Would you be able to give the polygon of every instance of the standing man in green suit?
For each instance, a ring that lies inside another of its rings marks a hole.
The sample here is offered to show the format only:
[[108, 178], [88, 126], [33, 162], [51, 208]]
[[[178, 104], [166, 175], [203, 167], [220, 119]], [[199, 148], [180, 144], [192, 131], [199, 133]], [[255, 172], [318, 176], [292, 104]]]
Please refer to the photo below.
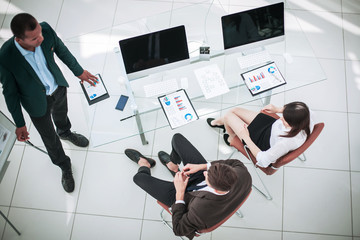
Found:
[[45, 22], [40, 23], [32, 16], [26, 13], [22, 13], [15, 16], [11, 22], [11, 29], [14, 36], [4, 43], [0, 50], [0, 79], [3, 88], [3, 92], [8, 109], [12, 116], [17, 128], [16, 133], [18, 141], [27, 141], [29, 137], [22, 111], [22, 107], [28, 112], [33, 124], [41, 136], [50, 158], [53, 163], [61, 168], [62, 172], [62, 186], [66, 192], [73, 192], [75, 185], [72, 173], [70, 158], [65, 154], [59, 137], [64, 140], [68, 140], [75, 145], [82, 147], [88, 147], [89, 141], [83, 136], [70, 131], [71, 125], [70, 121], [67, 115], [68, 111], [67, 100], [67, 90], [68, 84], [54, 59], [55, 53], [67, 66], [82, 82], [86, 81], [94, 85], [94, 81], [97, 81], [96, 77], [81, 67], [75, 58], [50, 26]]

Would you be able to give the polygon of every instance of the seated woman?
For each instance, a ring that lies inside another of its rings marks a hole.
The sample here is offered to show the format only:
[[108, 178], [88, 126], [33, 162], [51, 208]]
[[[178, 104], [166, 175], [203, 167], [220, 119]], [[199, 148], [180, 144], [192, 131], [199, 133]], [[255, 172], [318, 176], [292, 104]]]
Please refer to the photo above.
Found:
[[263, 111], [270, 113], [282, 113], [282, 116], [277, 120], [263, 113], [260, 113], [238, 107], [231, 110], [222, 117], [217, 119], [209, 118], [206, 120], [211, 127], [224, 129], [229, 134], [224, 134], [224, 139], [228, 146], [236, 135], [247, 144], [252, 154], [256, 157], [258, 167], [267, 167], [276, 160], [290, 151], [294, 150], [301, 146], [306, 140], [312, 131], [314, 126], [314, 122], [311, 118], [310, 110], [304, 102], [293, 102], [287, 104], [282, 107], [276, 107], [271, 104], [264, 107]]

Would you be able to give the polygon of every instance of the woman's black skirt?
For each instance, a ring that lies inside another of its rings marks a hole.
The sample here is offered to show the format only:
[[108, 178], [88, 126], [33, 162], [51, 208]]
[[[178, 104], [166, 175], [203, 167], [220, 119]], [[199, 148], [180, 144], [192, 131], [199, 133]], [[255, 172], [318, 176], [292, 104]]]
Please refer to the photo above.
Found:
[[274, 118], [268, 115], [261, 113], [259, 113], [255, 118], [249, 125], [248, 128], [250, 136], [250, 137], [255, 144], [259, 147], [261, 151], [265, 151], [269, 149], [270, 147], [270, 141], [271, 129], [272, 125], [277, 119]]

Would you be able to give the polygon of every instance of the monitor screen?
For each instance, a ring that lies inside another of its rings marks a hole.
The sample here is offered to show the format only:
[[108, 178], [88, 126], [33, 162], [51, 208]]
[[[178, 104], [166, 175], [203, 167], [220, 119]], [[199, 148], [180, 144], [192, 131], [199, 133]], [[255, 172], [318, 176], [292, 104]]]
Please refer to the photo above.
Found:
[[[247, 48], [255, 47], [271, 43], [270, 41], [266, 42], [266, 41], [278, 38], [284, 36], [284, 3], [280, 2], [275, 4], [249, 10], [221, 17], [224, 46], [225, 51], [229, 49], [240, 47]], [[254, 43], [260, 43], [256, 46], [252, 46]]]
[[[121, 40], [119, 42], [121, 52], [124, 63], [125, 69], [129, 79], [132, 79], [145, 76], [158, 71], [166, 70], [166, 68], [157, 68], [161, 66], [170, 66], [175, 67], [179, 65], [171, 65], [174, 63], [178, 63], [185, 60], [189, 60], [189, 54], [186, 35], [184, 26], [180, 26], [168, 29], [167, 29], [138, 36], [127, 39]], [[147, 70], [155, 70], [153, 71], [145, 71]]]

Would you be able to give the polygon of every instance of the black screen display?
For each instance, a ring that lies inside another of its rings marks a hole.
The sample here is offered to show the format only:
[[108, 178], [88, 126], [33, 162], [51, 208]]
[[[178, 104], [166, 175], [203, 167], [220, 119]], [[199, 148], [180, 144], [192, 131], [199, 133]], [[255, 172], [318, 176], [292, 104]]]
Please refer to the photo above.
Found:
[[266, 6], [250, 10], [229, 15], [224, 16], [221, 18], [222, 22], [222, 26], [224, 45], [224, 49], [227, 49], [240, 46], [251, 43], [268, 39], [279, 36], [284, 35], [284, 2]]
[[168, 29], [143, 35], [119, 41], [119, 43], [127, 74], [175, 62], [187, 59], [189, 59], [189, 55], [185, 30], [185, 26], [180, 26]]

